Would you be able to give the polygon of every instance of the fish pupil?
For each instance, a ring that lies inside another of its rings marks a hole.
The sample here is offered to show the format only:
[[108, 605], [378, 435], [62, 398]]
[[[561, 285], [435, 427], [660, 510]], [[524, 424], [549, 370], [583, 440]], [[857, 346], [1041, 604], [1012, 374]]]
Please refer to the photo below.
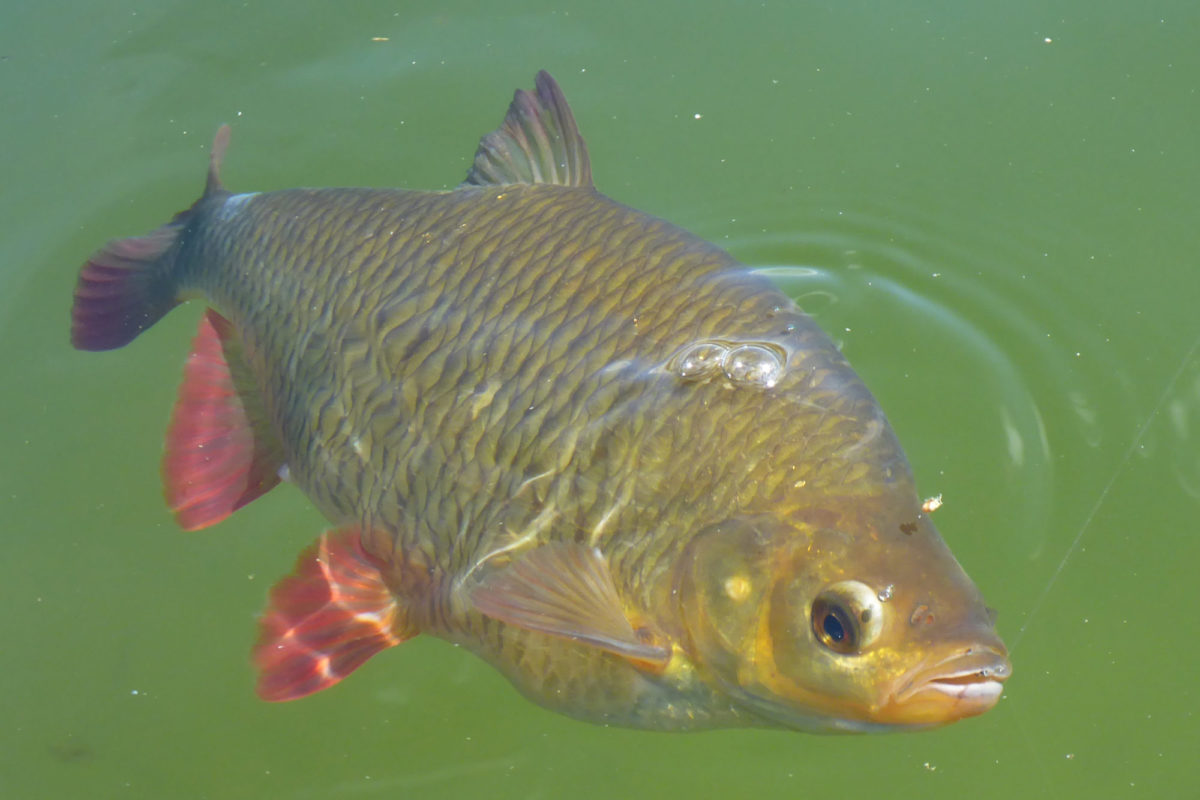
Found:
[[845, 636], [845, 629], [840, 620], [832, 613], [827, 613], [822, 623], [825, 634], [833, 641], [840, 642], [844, 640]]

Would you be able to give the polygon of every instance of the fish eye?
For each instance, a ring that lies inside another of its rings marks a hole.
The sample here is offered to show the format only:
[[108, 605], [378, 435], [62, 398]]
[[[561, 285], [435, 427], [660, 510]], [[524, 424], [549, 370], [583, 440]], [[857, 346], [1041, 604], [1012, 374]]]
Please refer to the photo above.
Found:
[[812, 603], [810, 615], [814, 634], [819, 642], [828, 649], [840, 654], [853, 654], [861, 651], [872, 644], [878, 637], [882, 629], [882, 609], [876, 593], [860, 581], [842, 581], [826, 587]]

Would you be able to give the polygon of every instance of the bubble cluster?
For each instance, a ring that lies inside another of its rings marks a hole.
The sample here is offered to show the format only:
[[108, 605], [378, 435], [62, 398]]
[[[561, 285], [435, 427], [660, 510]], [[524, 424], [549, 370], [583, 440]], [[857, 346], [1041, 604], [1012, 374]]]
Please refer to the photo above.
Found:
[[769, 388], [776, 386], [784, 368], [785, 357], [776, 345], [762, 342], [730, 342], [707, 340], [692, 343], [683, 348], [670, 362], [669, 369], [682, 379], [695, 381], [711, 378], [721, 374], [733, 384]]

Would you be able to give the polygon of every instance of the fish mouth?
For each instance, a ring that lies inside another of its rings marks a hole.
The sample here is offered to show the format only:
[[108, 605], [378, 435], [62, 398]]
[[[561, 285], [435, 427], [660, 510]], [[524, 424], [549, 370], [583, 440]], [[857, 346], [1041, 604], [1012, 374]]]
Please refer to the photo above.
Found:
[[1011, 664], [1005, 652], [991, 647], [973, 646], [959, 649], [941, 660], [922, 663], [901, 678], [879, 716], [895, 724], [914, 725], [937, 725], [984, 713], [995, 705], [1000, 698], [1004, 682], [1011, 674]]

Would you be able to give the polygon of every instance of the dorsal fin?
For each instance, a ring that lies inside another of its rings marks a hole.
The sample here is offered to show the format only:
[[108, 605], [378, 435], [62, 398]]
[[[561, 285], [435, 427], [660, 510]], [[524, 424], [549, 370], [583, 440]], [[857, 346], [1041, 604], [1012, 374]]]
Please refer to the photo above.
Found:
[[592, 180], [587, 149], [568, 104], [557, 83], [546, 71], [539, 71], [535, 80], [536, 93], [517, 89], [502, 125], [481, 139], [472, 167], [463, 185], [499, 185], [519, 183], [531, 184], [542, 183], [570, 186], [592, 186]]

